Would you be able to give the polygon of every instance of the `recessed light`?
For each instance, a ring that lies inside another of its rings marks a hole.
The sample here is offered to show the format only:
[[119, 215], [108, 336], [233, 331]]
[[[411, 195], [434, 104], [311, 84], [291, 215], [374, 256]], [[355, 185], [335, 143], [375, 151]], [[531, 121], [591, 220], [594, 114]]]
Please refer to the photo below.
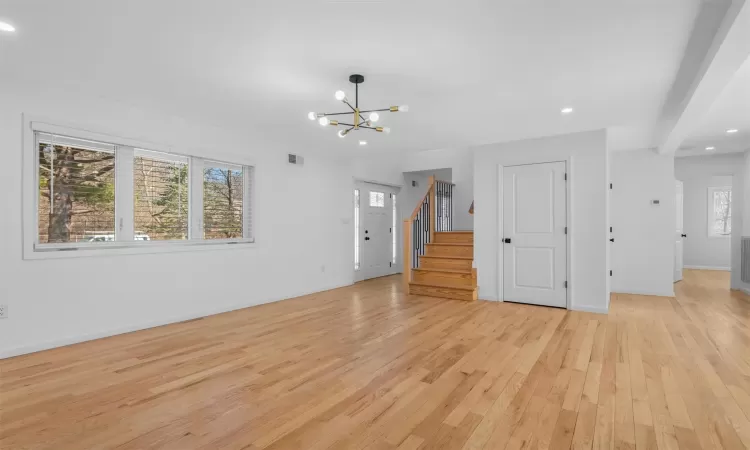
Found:
[[738, 132], [740, 130], [736, 129], [728, 129], [726, 132], [729, 134], [733, 134]]
[[569, 114], [573, 112], [573, 108], [571, 107], [566, 107], [562, 109], [561, 108], [561, 113], [564, 114]]
[[713, 146], [708, 146], [710, 147], [706, 147], [705, 150], [707, 151], [711, 151], [715, 150], [715, 147]]
[[14, 32], [16, 31], [15, 27], [8, 23], [0, 21], [0, 31], [9, 32]]
[[365, 146], [367, 145], [367, 141], [361, 140], [359, 142], [360, 147], [361, 146]]

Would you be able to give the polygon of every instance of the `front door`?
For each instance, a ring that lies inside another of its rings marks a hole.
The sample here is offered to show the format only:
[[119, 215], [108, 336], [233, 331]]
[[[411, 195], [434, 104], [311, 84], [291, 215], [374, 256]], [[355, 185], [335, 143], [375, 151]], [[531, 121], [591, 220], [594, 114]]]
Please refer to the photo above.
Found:
[[682, 181], [676, 180], [676, 223], [675, 246], [674, 280], [674, 282], [681, 281], [683, 278], [683, 265], [684, 267], [683, 256], [684, 251], [683, 244], [684, 231], [683, 222], [683, 206], [684, 200], [683, 185]]
[[504, 167], [503, 172], [503, 240], [502, 244], [503, 258], [503, 300], [508, 301], [566, 308], [567, 304], [567, 283], [566, 162], [552, 162], [548, 163]]
[[364, 183], [362, 187], [361, 207], [362, 215], [362, 223], [360, 237], [362, 279], [376, 278], [394, 273], [393, 262], [393, 219], [394, 211], [393, 204], [395, 191], [391, 187], [368, 183]]

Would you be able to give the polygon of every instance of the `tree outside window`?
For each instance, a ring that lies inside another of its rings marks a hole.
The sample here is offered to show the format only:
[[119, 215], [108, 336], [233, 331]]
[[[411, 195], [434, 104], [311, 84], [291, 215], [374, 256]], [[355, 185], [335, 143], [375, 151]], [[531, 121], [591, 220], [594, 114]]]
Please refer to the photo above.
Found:
[[708, 206], [708, 235], [718, 237], [727, 236], [731, 236], [732, 192], [731, 187], [709, 187]]

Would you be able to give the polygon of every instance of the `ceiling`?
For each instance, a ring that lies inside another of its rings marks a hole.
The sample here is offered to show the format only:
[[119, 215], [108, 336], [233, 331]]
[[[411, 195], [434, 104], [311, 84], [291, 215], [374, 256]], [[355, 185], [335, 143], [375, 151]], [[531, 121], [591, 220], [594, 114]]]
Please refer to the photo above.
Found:
[[[707, 154], [706, 147], [715, 147], [714, 153], [730, 153], [743, 152], [750, 149], [750, 57], [745, 62], [719, 96], [703, 118], [699, 126], [694, 129], [676, 152], [676, 156], [691, 156]], [[729, 129], [738, 129], [738, 133], [730, 134], [725, 132]]]
[[[11, 20], [18, 30], [13, 37], [0, 36], [0, 77], [72, 89], [223, 126], [272, 134], [279, 142], [301, 151], [327, 151], [337, 153], [420, 150], [473, 145], [610, 127], [615, 131], [612, 147], [639, 148], [654, 146], [652, 132], [678, 73], [702, 0], [568, 0], [563, 2], [475, 0], [295, 0], [256, 1], [140, 0], [8, 0], [0, 2], [0, 16]], [[362, 131], [344, 140], [306, 119], [307, 112], [344, 110], [332, 95], [339, 88], [352, 92], [348, 77], [352, 72], [366, 75], [360, 91], [360, 106], [370, 108], [409, 103], [410, 113], [386, 113], [381, 122], [394, 130], [389, 136]], [[563, 117], [561, 107], [575, 107], [575, 113]], [[371, 143], [366, 148], [356, 145], [363, 135]], [[50, 77], [50, 67], [64, 68]]]

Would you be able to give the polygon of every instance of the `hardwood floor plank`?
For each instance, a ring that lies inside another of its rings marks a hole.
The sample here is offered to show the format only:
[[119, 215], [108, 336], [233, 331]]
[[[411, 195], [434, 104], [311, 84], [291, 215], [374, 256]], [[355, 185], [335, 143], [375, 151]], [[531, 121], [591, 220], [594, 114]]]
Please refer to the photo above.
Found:
[[746, 295], [729, 291], [727, 274], [687, 270], [674, 298], [613, 294], [609, 316], [508, 303], [464, 302], [402, 294], [400, 277], [388, 277], [316, 294], [4, 360], [0, 360], [0, 449], [245, 449], [458, 449], [547, 450], [607, 448], [644, 450], [699, 449], [750, 449], [750, 302]]

